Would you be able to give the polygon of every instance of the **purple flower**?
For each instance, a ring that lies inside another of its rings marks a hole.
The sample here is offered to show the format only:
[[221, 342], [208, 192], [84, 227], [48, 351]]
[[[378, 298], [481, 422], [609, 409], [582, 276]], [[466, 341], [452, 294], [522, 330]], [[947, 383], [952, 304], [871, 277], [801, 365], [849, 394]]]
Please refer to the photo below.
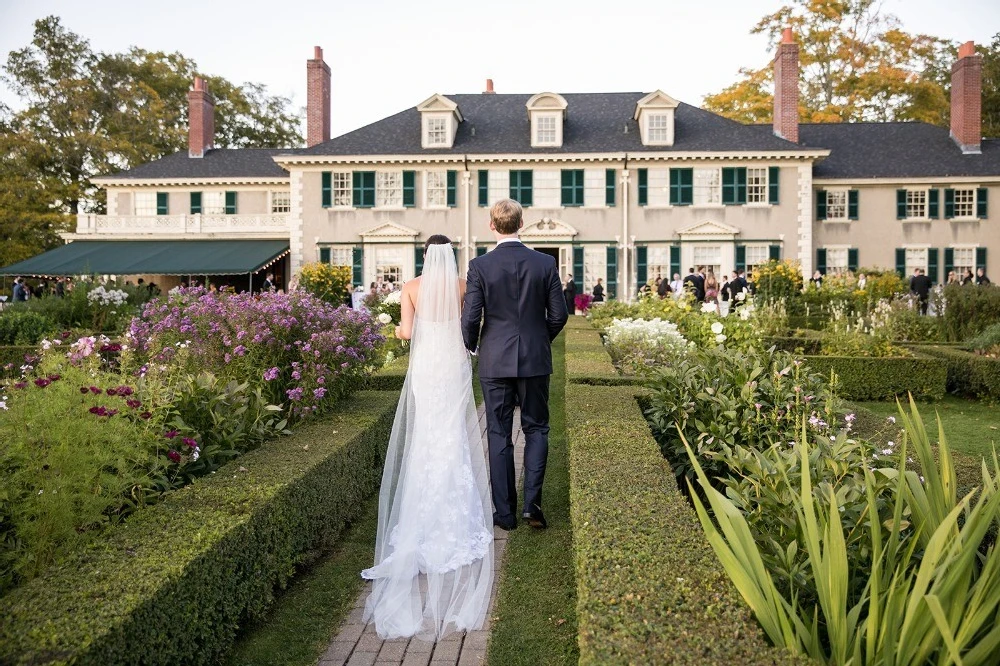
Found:
[[80, 389], [79, 389], [81, 394], [85, 394], [89, 393], [89, 388], [87, 387], [80, 387]]
[[327, 391], [325, 388], [321, 387], [314, 390], [313, 393], [314, 397], [318, 400], [321, 400], [325, 395]]
[[295, 401], [300, 401], [303, 395], [303, 390], [300, 386], [296, 388], [287, 390], [286, 394], [290, 400]]
[[140, 414], [140, 418], [144, 419], [142, 420], [147, 420], [151, 418], [152, 414], [152, 413], [147, 411]]
[[175, 463], [179, 463], [181, 459], [180, 453], [174, 450], [169, 450], [167, 455], [170, 460]]
[[50, 382], [54, 382], [59, 380], [61, 379], [61, 375], [57, 374], [52, 374], [47, 376], [47, 378]]
[[278, 378], [280, 372], [278, 367], [272, 367], [264, 372], [263, 377], [264, 381], [272, 381]]
[[40, 388], [44, 388], [50, 384], [51, 384], [51, 381], [45, 378], [38, 378], [33, 381], [35, 385]]
[[93, 394], [101, 394], [102, 390], [99, 388], [95, 386], [91, 386], [90, 388], [89, 386], [89, 391]]
[[141, 406], [141, 401], [134, 399], [130, 399], [126, 401], [126, 405], [130, 408], [135, 409]]
[[164, 437], [168, 439], [172, 439], [178, 436], [180, 434], [179, 433], [176, 429], [172, 429], [164, 434]]
[[116, 396], [118, 391], [114, 388], [108, 388], [105, 393], [109, 396]]
[[195, 439], [188, 437], [183, 437], [182, 442], [190, 448], [195, 448], [199, 445]]
[[243, 356], [247, 353], [247, 348], [241, 344], [234, 348], [233, 353], [238, 356]]

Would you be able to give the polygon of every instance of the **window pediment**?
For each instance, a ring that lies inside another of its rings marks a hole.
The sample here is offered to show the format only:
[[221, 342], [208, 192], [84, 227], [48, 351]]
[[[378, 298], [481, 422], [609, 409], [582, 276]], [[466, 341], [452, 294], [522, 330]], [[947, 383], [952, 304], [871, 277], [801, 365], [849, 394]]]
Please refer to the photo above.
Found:
[[532, 96], [526, 103], [530, 123], [531, 139], [531, 147], [561, 147], [563, 138], [563, 126], [568, 105], [564, 97], [556, 93], [544, 92]]
[[419, 231], [400, 224], [388, 222], [359, 233], [365, 242], [372, 240], [403, 240], [411, 242], [419, 235]]
[[573, 239], [579, 233], [574, 227], [560, 220], [549, 218], [541, 218], [541, 219], [525, 224], [519, 234], [520, 238], [527, 240], [551, 240], [549, 241], [561, 240], [568, 241]]
[[706, 237], [713, 239], [717, 239], [726, 238], [731, 239], [740, 233], [740, 229], [721, 222], [711, 221], [703, 221], [678, 230], [678, 234], [682, 239], [689, 240]]
[[464, 121], [457, 103], [440, 94], [435, 94], [418, 104], [417, 108], [421, 116], [421, 146], [426, 149], [452, 149], [459, 122]]

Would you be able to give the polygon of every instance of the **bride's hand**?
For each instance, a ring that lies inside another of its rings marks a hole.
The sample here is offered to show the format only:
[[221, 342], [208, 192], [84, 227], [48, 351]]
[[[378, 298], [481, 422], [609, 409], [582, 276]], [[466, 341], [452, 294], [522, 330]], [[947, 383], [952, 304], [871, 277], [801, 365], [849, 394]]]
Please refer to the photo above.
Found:
[[394, 329], [394, 337], [398, 339], [400, 339], [400, 333], [401, 329], [400, 325], [396, 325]]

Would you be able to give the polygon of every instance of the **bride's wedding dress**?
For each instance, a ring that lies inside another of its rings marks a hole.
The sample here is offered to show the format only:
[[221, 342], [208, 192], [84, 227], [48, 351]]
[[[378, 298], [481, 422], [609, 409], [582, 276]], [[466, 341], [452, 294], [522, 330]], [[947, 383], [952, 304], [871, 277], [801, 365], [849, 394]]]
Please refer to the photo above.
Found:
[[472, 393], [471, 367], [460, 329], [460, 293], [455, 259], [451, 245], [431, 245], [428, 249], [418, 293], [408, 369], [389, 442], [381, 487], [375, 565], [361, 573], [374, 584], [366, 604], [365, 621], [374, 621], [378, 635], [386, 639], [413, 636], [435, 641], [452, 632], [481, 628], [490, 599], [493, 576], [493, 530], [487, 466]]

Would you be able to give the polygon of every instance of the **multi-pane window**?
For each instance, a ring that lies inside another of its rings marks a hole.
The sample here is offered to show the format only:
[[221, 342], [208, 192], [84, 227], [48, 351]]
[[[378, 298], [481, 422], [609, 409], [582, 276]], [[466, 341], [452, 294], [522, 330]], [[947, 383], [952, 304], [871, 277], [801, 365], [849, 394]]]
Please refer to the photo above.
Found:
[[404, 250], [400, 247], [383, 247], [376, 249], [375, 256], [376, 281], [381, 282], [391, 282], [398, 285], [402, 280], [404, 260]]
[[976, 209], [976, 189], [954, 189], [954, 218], [971, 218], [975, 217]]
[[605, 279], [607, 268], [607, 252], [605, 246], [587, 246], [584, 250], [584, 271], [582, 288], [584, 293], [591, 293], [598, 278]]
[[447, 119], [443, 118], [429, 118], [427, 121], [427, 145], [433, 146], [447, 145], [448, 140], [447, 133]]
[[760, 204], [768, 202], [768, 168], [746, 168], [746, 201], [750, 204]]
[[334, 172], [332, 175], [332, 201], [334, 206], [352, 206], [352, 174], [349, 172]]
[[700, 169], [696, 168], [694, 171], [694, 178], [693, 203], [696, 205], [719, 204], [721, 201], [721, 192], [720, 173], [719, 169], [714, 168], [708, 169]]
[[223, 215], [226, 211], [225, 192], [219, 191], [207, 191], [202, 194], [202, 212], [206, 215]]
[[915, 269], [920, 268], [926, 272], [928, 269], [928, 253], [927, 248], [905, 248], [905, 267], [906, 275], [913, 275]]
[[962, 247], [953, 249], [953, 258], [954, 264], [953, 269], [960, 279], [965, 276], [969, 271], [975, 274], [976, 270], [975, 252], [976, 248], [972, 247]]
[[745, 248], [745, 269], [748, 273], [752, 273], [759, 266], [767, 262], [770, 258], [769, 245], [747, 245]]
[[554, 116], [543, 116], [537, 116], [535, 121], [536, 139], [536, 144], [541, 145], [548, 145], [557, 143], [557, 118]]
[[271, 191], [271, 213], [289, 213], [291, 209], [291, 198], [290, 191], [284, 190], [286, 191]]
[[906, 218], [911, 219], [923, 219], [927, 217], [927, 190], [916, 190], [910, 189], [906, 191]]
[[716, 277], [720, 275], [721, 261], [721, 246], [699, 245], [695, 245], [693, 249], [693, 257], [695, 266], [705, 267], [707, 271], [715, 272]]
[[650, 206], [664, 206], [670, 203], [669, 187], [670, 183], [670, 170], [666, 169], [649, 169], [647, 172], [647, 204]]
[[668, 114], [649, 114], [647, 117], [647, 141], [650, 143], [665, 143], [669, 140], [668, 129]]
[[509, 170], [509, 192], [510, 198], [518, 202], [524, 207], [531, 206], [533, 202], [533, 174], [532, 170]]
[[402, 172], [398, 171], [384, 172], [377, 172], [376, 199], [376, 206], [381, 207], [401, 207], [403, 203], [402, 196]]
[[582, 206], [584, 202], [584, 170], [570, 169], [565, 169], [561, 171], [561, 204], [564, 206]]
[[330, 264], [336, 266], [345, 266], [349, 267], [353, 266], [353, 248], [349, 246], [330, 247]]
[[561, 176], [559, 170], [544, 170], [541, 169], [533, 171], [533, 187], [532, 189], [534, 206], [540, 208], [558, 208], [561, 204]]
[[157, 192], [135, 192], [133, 196], [134, 198], [134, 214], [137, 216], [155, 216], [157, 213]]
[[849, 269], [849, 255], [848, 248], [826, 248], [826, 264], [827, 274], [832, 275], [844, 273]]
[[671, 277], [670, 272], [670, 246], [649, 246], [647, 250], [647, 274], [649, 279], [654, 280], [658, 277], [670, 281]]
[[835, 220], [848, 219], [848, 192], [845, 190], [828, 190], [826, 193], [826, 215], [827, 219]]
[[426, 173], [426, 204], [428, 207], [447, 206], [447, 173], [439, 171], [430, 171]]

